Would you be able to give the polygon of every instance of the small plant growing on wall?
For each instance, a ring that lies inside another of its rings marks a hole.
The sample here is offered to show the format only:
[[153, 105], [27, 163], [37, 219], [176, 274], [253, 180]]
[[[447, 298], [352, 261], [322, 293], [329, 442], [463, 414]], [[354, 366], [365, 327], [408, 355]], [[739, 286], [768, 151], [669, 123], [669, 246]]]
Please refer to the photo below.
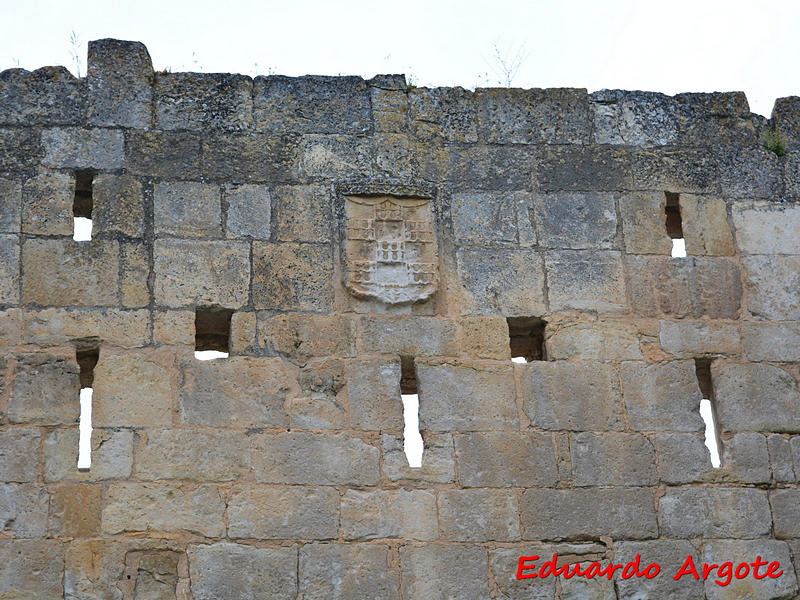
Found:
[[786, 137], [780, 129], [777, 127], [765, 130], [762, 136], [764, 147], [779, 156], [783, 156], [786, 152]]

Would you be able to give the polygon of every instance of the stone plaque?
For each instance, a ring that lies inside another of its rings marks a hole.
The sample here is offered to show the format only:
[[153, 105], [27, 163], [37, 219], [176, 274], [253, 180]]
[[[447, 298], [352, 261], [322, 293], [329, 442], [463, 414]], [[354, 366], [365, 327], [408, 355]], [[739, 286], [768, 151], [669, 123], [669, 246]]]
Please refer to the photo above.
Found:
[[346, 233], [344, 243], [344, 285], [354, 296], [375, 298], [389, 304], [411, 303], [426, 300], [436, 291], [438, 284], [438, 251], [429, 200], [422, 198], [405, 198], [386, 196], [362, 197], [350, 196], [345, 199]]

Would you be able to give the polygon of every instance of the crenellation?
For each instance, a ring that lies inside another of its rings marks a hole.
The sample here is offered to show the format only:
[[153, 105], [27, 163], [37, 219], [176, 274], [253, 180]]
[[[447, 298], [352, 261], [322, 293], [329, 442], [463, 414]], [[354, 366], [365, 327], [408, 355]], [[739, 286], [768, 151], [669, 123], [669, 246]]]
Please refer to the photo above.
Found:
[[[777, 99], [771, 121], [751, 113], [743, 92], [668, 95], [620, 90], [413, 87], [403, 75], [298, 77], [156, 72], [142, 43], [107, 39], [89, 42], [88, 76], [76, 79], [62, 66], [0, 72], [0, 598], [244, 598], [331, 599], [510, 598], [631, 600], [638, 597], [783, 599], [797, 596], [800, 567], [800, 232], [797, 97]], [[552, 557], [562, 566], [656, 561], [663, 571], [657, 578], [516, 578], [520, 556]], [[729, 587], [673, 575], [689, 555], [697, 562], [777, 560], [785, 573], [775, 580], [732, 579]], [[785, 138], [785, 156], [763, 147], [763, 133], [777, 126]], [[91, 436], [81, 426], [81, 388], [92, 387]], [[92, 219], [91, 241], [73, 240], [76, 216]], [[411, 432], [422, 439], [421, 467], [409, 463]], [[98, 355], [90, 378], [82, 353], [89, 343]], [[89, 468], [76, 466], [82, 443], [92, 457]], [[417, 395], [417, 427], [403, 406]], [[707, 444], [719, 440], [719, 467]], [[211, 360], [197, 353], [213, 349], [223, 353]]]

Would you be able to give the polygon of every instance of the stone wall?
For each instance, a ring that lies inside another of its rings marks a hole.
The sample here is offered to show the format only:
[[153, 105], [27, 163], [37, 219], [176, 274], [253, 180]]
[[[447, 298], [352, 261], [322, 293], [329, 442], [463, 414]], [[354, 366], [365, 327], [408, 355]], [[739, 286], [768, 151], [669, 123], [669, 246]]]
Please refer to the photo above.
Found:
[[[800, 98], [780, 99], [770, 121], [750, 113], [743, 93], [665, 95], [622, 91], [414, 88], [401, 76], [300, 78], [153, 72], [148, 51], [139, 43], [104, 40], [89, 43], [88, 77], [76, 80], [61, 66], [0, 75], [0, 598], [388, 599], [581, 598], [790, 599], [798, 595], [800, 544]], [[663, 572], [656, 579], [515, 579], [520, 555], [549, 558], [556, 551], [565, 563], [658, 562]], [[672, 576], [687, 556], [706, 562], [753, 560], [758, 556], [782, 563], [778, 579], [734, 579], [728, 586]], [[410, 468], [403, 454], [402, 391], [418, 391], [425, 449], [421, 468]], [[79, 388], [94, 389], [90, 470], [77, 470]], [[722, 468], [712, 469], [698, 406], [710, 396], [722, 445]], [[93, 240], [73, 241], [73, 216], [90, 196]], [[678, 217], [689, 257], [672, 259], [666, 214]], [[777, 124], [787, 138], [788, 153], [780, 157], [762, 146], [762, 133]], [[223, 344], [231, 357], [199, 362], [193, 351]], [[511, 344], [528, 362], [511, 362]]]

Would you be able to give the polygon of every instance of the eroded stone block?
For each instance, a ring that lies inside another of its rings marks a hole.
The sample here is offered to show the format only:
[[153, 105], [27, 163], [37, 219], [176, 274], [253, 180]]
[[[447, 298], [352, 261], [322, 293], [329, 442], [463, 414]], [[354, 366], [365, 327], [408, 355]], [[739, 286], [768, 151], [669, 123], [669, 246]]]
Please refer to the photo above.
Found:
[[410, 600], [418, 598], [447, 598], [451, 600], [471, 600], [489, 597], [487, 564], [488, 565], [487, 551], [483, 548], [475, 546], [430, 544], [423, 546], [415, 546], [407, 545], [400, 548], [400, 556], [402, 575], [402, 596], [404, 600]]
[[[40, 538], [46, 536], [48, 525], [48, 508], [51, 500], [47, 488], [34, 484], [0, 484], [0, 533], [17, 538]], [[57, 503], [53, 509], [57, 510]]]
[[37, 455], [40, 441], [40, 431], [35, 428], [13, 428], [0, 431], [0, 481], [9, 482], [36, 482], [38, 473], [37, 462], [31, 458]]
[[248, 131], [252, 124], [252, 80], [245, 75], [231, 74], [186, 72], [174, 73], [161, 73], [155, 75], [153, 87], [156, 125], [158, 129], [169, 130], [186, 130], [202, 132], [211, 130]]
[[417, 468], [410, 468], [405, 454], [403, 438], [389, 434], [382, 434], [381, 438], [383, 457], [383, 472], [390, 481], [409, 480], [436, 483], [450, 483], [454, 481], [455, 465], [452, 434], [446, 433], [422, 432], [424, 446], [421, 466]]
[[[299, 590], [302, 598], [310, 600], [399, 600], [399, 579], [397, 570], [390, 568], [388, 545], [310, 543], [303, 546], [299, 552]], [[336, 576], [330, 577], [333, 572]]]
[[8, 418], [13, 423], [48, 425], [75, 424], [78, 420], [80, 411], [78, 365], [73, 358], [43, 353], [31, 353], [19, 356], [14, 372], [14, 376], [8, 408]]
[[142, 43], [110, 39], [89, 41], [87, 67], [88, 97], [88, 117], [90, 122], [96, 125], [128, 127], [147, 130], [151, 124], [151, 109], [153, 74], [152, 63], [147, 49]]
[[617, 198], [615, 194], [591, 192], [563, 192], [558, 193], [534, 196], [533, 204], [539, 243], [542, 247], [565, 249], [609, 249], [617, 247], [617, 227], [616, 206]]
[[66, 429], [55, 429], [44, 440], [42, 448], [43, 456], [43, 476], [45, 482], [74, 481], [97, 481], [109, 479], [125, 479], [131, 476], [133, 460], [133, 432], [129, 430], [115, 430], [98, 428], [95, 421], [90, 444], [91, 468], [87, 471], [79, 471], [77, 465], [79, 446], [79, 433], [77, 427]]
[[330, 245], [312, 244], [253, 242], [253, 282], [252, 286], [253, 302], [256, 309], [296, 310], [318, 312], [329, 312], [333, 302], [332, 250]]
[[573, 479], [576, 486], [639, 486], [654, 485], [658, 483], [655, 451], [650, 441], [640, 434], [620, 433], [608, 433], [598, 434], [586, 432], [571, 435], [570, 444], [570, 452]]
[[701, 536], [709, 538], [755, 538], [769, 535], [771, 528], [771, 517], [766, 493], [760, 490], [745, 488], [704, 488], [687, 487], [683, 488], [669, 488], [666, 493], [659, 501], [659, 520], [663, 536], [682, 538]]
[[376, 360], [354, 360], [348, 362], [346, 367], [347, 393], [350, 415], [351, 428], [365, 430], [401, 430], [403, 426], [403, 407], [400, 390], [401, 369], [399, 360], [390, 361]]
[[174, 182], [157, 183], [154, 187], [154, 226], [156, 235], [169, 235], [185, 237], [219, 237], [221, 233], [221, 205], [219, 185], [180, 181]]
[[25, 233], [44, 235], [72, 235], [73, 227], [74, 179], [67, 174], [51, 172], [45, 172], [23, 182], [22, 190], [21, 230]]
[[431, 491], [398, 489], [369, 491], [347, 490], [342, 498], [341, 505], [341, 528], [344, 538], [350, 540], [364, 540], [384, 538], [395, 538], [419, 540], [433, 540], [438, 538], [437, 501], [435, 494]]
[[261, 240], [268, 240], [271, 235], [271, 196], [268, 187], [264, 185], [245, 184], [241, 185], [227, 185], [223, 187], [223, 202], [227, 204], [226, 234], [228, 238], [249, 237]]
[[132, 237], [142, 237], [144, 230], [144, 200], [142, 186], [138, 179], [128, 175], [115, 175], [103, 173], [95, 176], [93, 182], [93, 205], [92, 210], [93, 236], [106, 234], [119, 233]]
[[439, 493], [439, 520], [443, 539], [454, 541], [471, 541], [475, 542], [498, 541], [514, 541], [519, 539], [520, 533], [518, 498], [515, 493], [509, 490], [491, 490], [476, 489], [472, 490], [444, 490]]
[[122, 131], [118, 130], [101, 128], [86, 129], [76, 128], [55, 128], [42, 131], [42, 141], [45, 151], [44, 164], [50, 167], [65, 169], [89, 169], [112, 170], [122, 168], [124, 159], [124, 140]]
[[543, 487], [554, 486], [558, 480], [553, 441], [551, 435], [528, 432], [505, 432], [468, 433], [456, 436], [454, 441], [460, 482], [463, 487]]
[[625, 275], [620, 253], [612, 251], [563, 250], [547, 252], [545, 256], [548, 292], [551, 310], [567, 310], [571, 309], [595, 311], [602, 313], [611, 312], [622, 312], [628, 309], [625, 288]]
[[0, 543], [0, 594], [10, 598], [35, 598], [45, 600], [59, 600], [65, 596], [62, 581], [64, 570], [64, 543], [54, 540], [24, 540], [2, 539]]

